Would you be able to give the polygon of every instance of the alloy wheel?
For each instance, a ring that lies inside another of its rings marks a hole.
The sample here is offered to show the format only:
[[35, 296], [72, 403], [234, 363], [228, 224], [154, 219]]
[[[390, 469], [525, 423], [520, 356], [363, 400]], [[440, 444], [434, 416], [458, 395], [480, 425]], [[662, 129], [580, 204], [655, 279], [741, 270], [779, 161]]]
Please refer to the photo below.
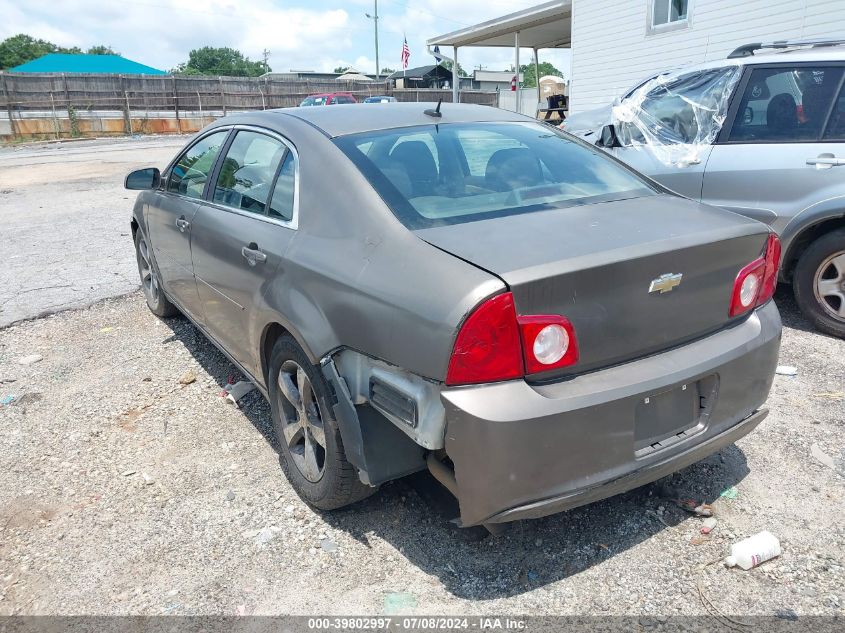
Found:
[[326, 444], [325, 429], [320, 410], [311, 382], [303, 368], [294, 360], [288, 360], [283, 363], [279, 373], [278, 382], [283, 437], [295, 465], [302, 475], [310, 482], [316, 482], [320, 480], [325, 470]]
[[817, 270], [814, 279], [814, 289], [817, 300], [826, 312], [838, 320], [845, 320], [845, 252], [838, 252], [823, 261]]

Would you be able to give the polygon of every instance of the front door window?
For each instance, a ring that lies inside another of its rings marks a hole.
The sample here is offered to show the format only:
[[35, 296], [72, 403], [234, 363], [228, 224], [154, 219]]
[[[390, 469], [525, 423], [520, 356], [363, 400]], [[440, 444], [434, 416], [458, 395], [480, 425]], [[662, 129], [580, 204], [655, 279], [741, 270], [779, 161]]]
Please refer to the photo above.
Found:
[[649, 151], [662, 164], [674, 166], [684, 166], [699, 162], [703, 153], [716, 139], [726, 116], [729, 99], [741, 74], [739, 66], [727, 67], [691, 72], [678, 76], [662, 75], [644, 83], [613, 108], [613, 117], [620, 141], [624, 147], [640, 147]]
[[[838, 92], [843, 74], [842, 67], [801, 66], [788, 68], [757, 68], [752, 71], [740, 103], [728, 140], [743, 142], [812, 142], [821, 139], [827, 118]], [[836, 116], [835, 128], [841, 124]]]
[[201, 199], [210, 173], [213, 168], [219, 152], [230, 130], [223, 130], [205, 136], [185, 151], [170, 171], [167, 187], [168, 192], [183, 195], [190, 198]]

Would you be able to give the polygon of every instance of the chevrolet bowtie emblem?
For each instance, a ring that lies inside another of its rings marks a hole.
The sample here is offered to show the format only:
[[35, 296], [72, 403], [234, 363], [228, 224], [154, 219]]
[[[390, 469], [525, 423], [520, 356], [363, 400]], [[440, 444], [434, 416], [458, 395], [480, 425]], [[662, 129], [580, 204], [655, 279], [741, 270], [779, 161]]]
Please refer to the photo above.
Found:
[[679, 273], [675, 274], [670, 273], [668, 274], [664, 274], [657, 278], [651, 281], [649, 288], [649, 293], [653, 293], [658, 292], [662, 294], [672, 291], [676, 287], [680, 285], [683, 275]]

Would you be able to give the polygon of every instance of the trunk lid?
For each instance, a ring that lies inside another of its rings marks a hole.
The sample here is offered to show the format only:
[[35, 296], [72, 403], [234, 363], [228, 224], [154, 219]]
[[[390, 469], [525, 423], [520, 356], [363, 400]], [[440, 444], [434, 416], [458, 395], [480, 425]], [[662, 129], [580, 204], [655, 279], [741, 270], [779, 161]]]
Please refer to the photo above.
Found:
[[[625, 200], [515, 215], [419, 230], [416, 235], [437, 247], [500, 277], [512, 290], [518, 314], [561, 314], [574, 324], [581, 357], [575, 366], [550, 374], [548, 378], [596, 369], [665, 350], [727, 326], [732, 320], [728, 315], [734, 281], [740, 269], [764, 253], [768, 230], [756, 221], [672, 195], [656, 195]], [[681, 283], [668, 292], [649, 292], [652, 282], [664, 275], [682, 275]]]

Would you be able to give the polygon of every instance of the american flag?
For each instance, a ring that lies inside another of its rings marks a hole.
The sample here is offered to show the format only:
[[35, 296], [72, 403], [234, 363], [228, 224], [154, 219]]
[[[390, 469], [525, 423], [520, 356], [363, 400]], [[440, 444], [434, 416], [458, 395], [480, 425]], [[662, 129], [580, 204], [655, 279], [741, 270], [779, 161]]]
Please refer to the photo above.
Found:
[[401, 57], [402, 66], [403, 70], [407, 69], [410, 56], [410, 50], [407, 41], [406, 36], [404, 39]]

